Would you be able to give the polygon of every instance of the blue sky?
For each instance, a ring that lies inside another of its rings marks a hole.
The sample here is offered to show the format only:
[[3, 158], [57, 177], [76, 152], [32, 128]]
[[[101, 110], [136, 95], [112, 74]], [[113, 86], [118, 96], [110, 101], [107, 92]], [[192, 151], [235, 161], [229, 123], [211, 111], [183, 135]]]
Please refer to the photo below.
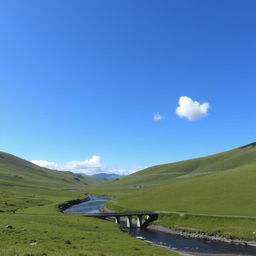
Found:
[[[62, 0], [18, 1], [11, 0], [0, 2], [0, 54], [0, 139], [1, 151], [12, 153], [28, 160], [46, 160], [64, 166], [66, 162], [85, 165], [98, 164], [105, 170], [136, 170], [137, 168], [202, 156], [223, 151], [255, 141], [256, 114], [255, 114], [256, 78], [255, 74], [256, 46], [256, 1], [217, 0], [213, 1], [151, 0], [86, 0], [66, 1]], [[176, 113], [180, 96], [186, 96], [200, 104], [209, 103], [206, 113], [198, 120], [189, 121], [186, 117], [181, 119]], [[165, 118], [155, 122], [152, 116], [158, 113]]]

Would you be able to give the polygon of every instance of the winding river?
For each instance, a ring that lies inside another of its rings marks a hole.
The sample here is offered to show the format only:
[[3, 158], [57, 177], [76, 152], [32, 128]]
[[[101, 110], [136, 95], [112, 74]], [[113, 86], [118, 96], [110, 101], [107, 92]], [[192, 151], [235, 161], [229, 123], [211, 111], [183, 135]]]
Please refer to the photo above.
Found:
[[[128, 229], [129, 234], [134, 237], [145, 241], [154, 245], [166, 248], [177, 252], [183, 255], [213, 256], [251, 256], [256, 255], [256, 247], [248, 246], [231, 245], [226, 243], [209, 241], [184, 238], [182, 237], [154, 230], [146, 229]], [[105, 198], [95, 197], [91, 197], [91, 200], [79, 204], [71, 207], [65, 210], [64, 213], [74, 214], [75, 213], [99, 213], [102, 206], [111, 199]]]

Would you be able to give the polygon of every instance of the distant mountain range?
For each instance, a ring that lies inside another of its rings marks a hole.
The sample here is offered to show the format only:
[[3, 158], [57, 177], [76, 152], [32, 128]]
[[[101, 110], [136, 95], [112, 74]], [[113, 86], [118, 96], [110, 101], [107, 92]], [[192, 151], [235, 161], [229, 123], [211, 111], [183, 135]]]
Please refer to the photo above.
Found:
[[119, 175], [115, 173], [99, 173], [92, 175], [88, 175], [83, 173], [79, 173], [76, 175], [83, 177], [90, 177], [94, 178], [99, 181], [105, 180], [105, 181], [118, 179], [127, 176], [125, 175]]
[[120, 175], [113, 173], [97, 173], [99, 174], [95, 174], [91, 176], [93, 177], [105, 180], [111, 180], [118, 179], [124, 177], [124, 175]]

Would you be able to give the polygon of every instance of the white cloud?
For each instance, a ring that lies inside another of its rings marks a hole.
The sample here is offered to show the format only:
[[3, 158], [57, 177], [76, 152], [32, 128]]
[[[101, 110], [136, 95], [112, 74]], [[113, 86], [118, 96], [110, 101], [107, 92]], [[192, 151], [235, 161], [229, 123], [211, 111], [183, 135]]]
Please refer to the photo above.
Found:
[[56, 169], [58, 168], [58, 164], [57, 163], [44, 160], [32, 160], [31, 162], [39, 166], [51, 169]]
[[82, 161], [70, 161], [63, 164], [60, 164], [55, 162], [43, 160], [31, 160], [31, 162], [39, 166], [61, 171], [70, 171], [74, 173], [82, 173], [87, 175], [91, 175], [99, 173], [114, 173], [122, 175], [127, 175], [140, 170], [144, 168], [136, 167], [132, 167], [128, 169], [121, 169], [114, 167], [111, 168], [102, 163], [101, 158], [98, 156], [94, 155], [91, 159]]
[[153, 120], [155, 121], [159, 121], [165, 118], [164, 116], [158, 113], [154, 113], [153, 116]]
[[191, 121], [198, 120], [206, 116], [210, 107], [209, 103], [204, 103], [200, 104], [199, 102], [195, 101], [194, 101], [190, 98], [186, 96], [181, 96], [179, 100], [179, 105], [176, 109], [176, 113], [179, 117], [184, 118], [182, 117], [186, 118]]

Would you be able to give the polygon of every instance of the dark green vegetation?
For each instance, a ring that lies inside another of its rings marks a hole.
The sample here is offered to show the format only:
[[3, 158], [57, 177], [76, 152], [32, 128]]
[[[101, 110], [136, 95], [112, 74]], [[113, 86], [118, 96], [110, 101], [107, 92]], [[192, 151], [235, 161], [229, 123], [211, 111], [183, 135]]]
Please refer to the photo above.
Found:
[[[165, 213], [175, 213], [180, 226], [192, 227], [196, 230], [213, 232], [214, 230], [223, 235], [227, 234], [232, 236], [250, 239], [255, 239], [256, 225], [256, 199], [255, 195], [256, 181], [256, 144], [254, 143], [249, 145], [222, 153], [202, 158], [194, 159], [175, 163], [156, 166], [146, 169], [124, 178], [93, 187], [95, 192], [109, 194], [114, 196], [114, 200], [108, 203], [108, 207], [117, 210], [153, 210]], [[170, 218], [167, 217], [160, 219], [161, 223], [169, 227], [175, 228], [174, 222], [168, 221], [174, 216], [170, 214]], [[195, 221], [196, 219], [189, 216], [190, 222], [188, 222], [188, 214], [197, 215], [199, 220], [201, 215], [204, 215], [200, 221]], [[179, 213], [185, 213], [185, 218], [178, 218]], [[229, 220], [218, 216], [230, 216]], [[222, 228], [216, 228], [216, 223]], [[243, 218], [242, 222], [237, 216]], [[238, 223], [244, 223], [239, 226]]]
[[7, 256], [107, 256], [148, 255], [157, 256], [174, 255], [174, 253], [161, 248], [154, 247], [143, 242], [132, 238], [127, 234], [122, 232], [118, 227], [112, 223], [97, 219], [91, 218], [86, 218], [81, 215], [69, 215], [61, 214], [58, 209], [58, 205], [64, 202], [78, 198], [86, 198], [85, 189], [90, 187], [94, 184], [98, 183], [98, 180], [90, 177], [81, 177], [74, 174], [54, 171], [39, 167], [29, 162], [5, 153], [0, 153], [0, 256]]

